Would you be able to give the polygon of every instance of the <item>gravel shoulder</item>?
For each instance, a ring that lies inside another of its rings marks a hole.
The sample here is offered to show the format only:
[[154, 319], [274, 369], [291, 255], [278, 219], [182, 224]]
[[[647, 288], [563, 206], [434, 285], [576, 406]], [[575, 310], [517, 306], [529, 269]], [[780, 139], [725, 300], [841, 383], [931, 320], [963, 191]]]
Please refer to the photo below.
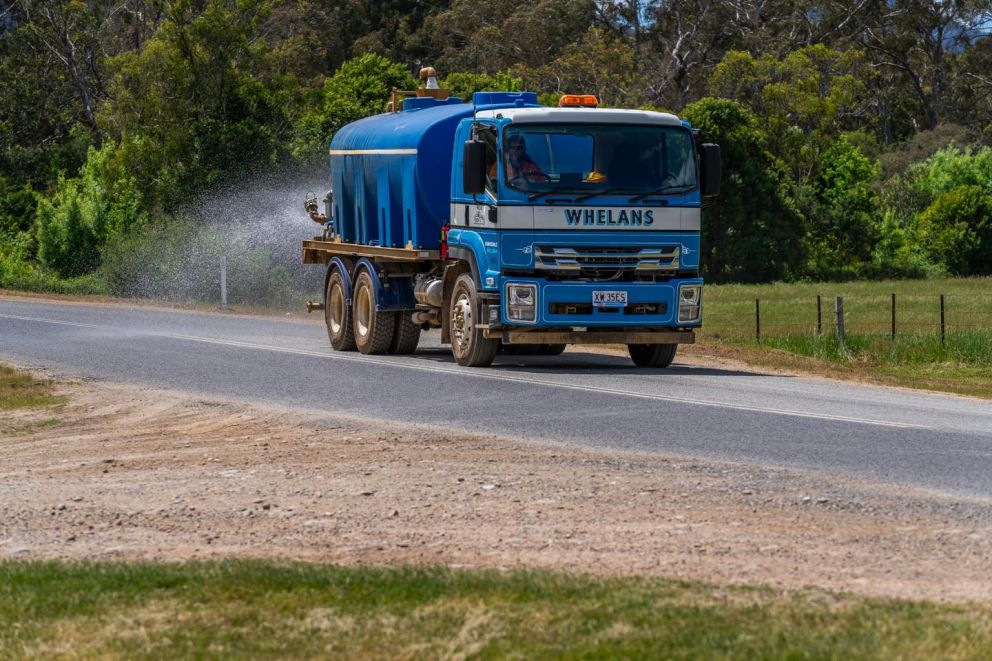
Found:
[[992, 503], [798, 472], [646, 454], [601, 451], [349, 419], [303, 411], [200, 398], [177, 392], [57, 378], [57, 392], [70, 398], [60, 411], [0, 411], [0, 558], [166, 560], [232, 557], [260, 557], [351, 564], [440, 564], [476, 568], [543, 568], [606, 575], [652, 575], [735, 584], [767, 584], [784, 588], [813, 586], [869, 595], [961, 601], [992, 597]]

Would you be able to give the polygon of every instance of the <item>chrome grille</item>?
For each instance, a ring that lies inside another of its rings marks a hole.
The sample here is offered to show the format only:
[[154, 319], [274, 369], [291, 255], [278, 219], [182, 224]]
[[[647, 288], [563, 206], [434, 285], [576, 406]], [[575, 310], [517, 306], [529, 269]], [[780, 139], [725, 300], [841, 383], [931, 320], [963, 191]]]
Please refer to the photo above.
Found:
[[646, 273], [670, 271], [679, 269], [680, 245], [655, 247], [575, 247], [535, 246], [535, 267], [540, 270], [566, 272], [580, 274], [584, 272], [615, 271]]

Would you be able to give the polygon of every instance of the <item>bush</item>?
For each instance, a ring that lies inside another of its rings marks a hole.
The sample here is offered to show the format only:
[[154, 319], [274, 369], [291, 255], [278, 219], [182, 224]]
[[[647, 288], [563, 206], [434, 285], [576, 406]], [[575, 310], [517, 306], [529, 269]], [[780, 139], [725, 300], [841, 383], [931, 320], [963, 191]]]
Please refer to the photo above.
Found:
[[824, 153], [820, 174], [811, 185], [812, 207], [808, 240], [810, 253], [806, 273], [816, 279], [845, 279], [859, 277], [870, 260], [881, 237], [879, 222], [878, 196], [872, 186], [878, 174], [878, 165], [868, 159], [844, 137], [832, 143]]
[[90, 148], [87, 160], [76, 179], [59, 178], [57, 189], [51, 198], [43, 198], [39, 201], [36, 214], [38, 244], [38, 256], [41, 262], [63, 277], [75, 277], [92, 272], [99, 264], [101, 246], [143, 224], [146, 218], [141, 205], [141, 197], [136, 188], [134, 179], [124, 172], [111, 166], [109, 159], [116, 148], [111, 143], [98, 150]]
[[920, 215], [920, 228], [925, 247], [934, 257], [943, 263], [952, 275], [992, 275], [992, 197], [979, 186], [964, 185], [942, 194]]
[[17, 187], [8, 179], [0, 174], [0, 240], [9, 240], [22, 233], [28, 232], [32, 229], [37, 203], [36, 197], [30, 186]]

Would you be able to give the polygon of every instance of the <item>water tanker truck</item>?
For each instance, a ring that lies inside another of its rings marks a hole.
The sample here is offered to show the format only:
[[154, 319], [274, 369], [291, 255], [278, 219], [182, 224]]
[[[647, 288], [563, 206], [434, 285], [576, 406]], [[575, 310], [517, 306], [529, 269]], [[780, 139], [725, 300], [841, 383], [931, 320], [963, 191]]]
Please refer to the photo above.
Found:
[[702, 142], [699, 132], [673, 115], [657, 112], [600, 108], [594, 96], [563, 96], [559, 107], [540, 106], [533, 92], [479, 92], [469, 104], [436, 89], [424, 89], [416, 97], [393, 101], [390, 111], [348, 124], [335, 134], [330, 145], [331, 188], [321, 213], [315, 196], [307, 196], [306, 210], [323, 228], [322, 235], [303, 242], [303, 262], [326, 267], [323, 302], [307, 306], [323, 310], [333, 349], [374, 354], [414, 352], [422, 330], [441, 328], [441, 343], [451, 343], [454, 358], [460, 366], [489, 366], [499, 350], [557, 355], [569, 344], [625, 344], [635, 365], [664, 368], [672, 362], [679, 344], [692, 343], [701, 321], [703, 280], [699, 277], [701, 203], [719, 191], [720, 147]]

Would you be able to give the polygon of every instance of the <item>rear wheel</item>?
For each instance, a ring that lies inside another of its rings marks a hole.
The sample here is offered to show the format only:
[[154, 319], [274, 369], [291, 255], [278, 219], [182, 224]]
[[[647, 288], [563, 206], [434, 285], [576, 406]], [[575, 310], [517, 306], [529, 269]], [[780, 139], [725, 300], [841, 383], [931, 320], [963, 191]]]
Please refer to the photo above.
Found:
[[453, 355], [458, 365], [474, 367], [487, 366], [491, 364], [499, 347], [499, 340], [484, 338], [483, 331], [478, 326], [480, 315], [480, 305], [475, 284], [470, 274], [461, 274], [454, 283], [449, 306], [449, 329]]
[[401, 311], [396, 313], [395, 328], [390, 352], [396, 354], [411, 354], [415, 352], [419, 342], [421, 331], [421, 327], [413, 323], [410, 311]]
[[345, 293], [344, 276], [336, 269], [329, 278], [325, 298], [325, 319], [330, 343], [333, 349], [339, 351], [354, 351], [356, 346], [352, 322], [351, 308], [348, 304]]
[[628, 348], [630, 356], [634, 363], [639, 367], [643, 367], [666, 368], [673, 362], [678, 346], [677, 344], [662, 344], [638, 345], [630, 344]]
[[372, 278], [368, 272], [363, 270], [355, 281], [352, 315], [355, 342], [359, 351], [364, 354], [384, 354], [391, 348], [396, 318], [394, 312], [382, 312], [376, 310], [374, 286]]

